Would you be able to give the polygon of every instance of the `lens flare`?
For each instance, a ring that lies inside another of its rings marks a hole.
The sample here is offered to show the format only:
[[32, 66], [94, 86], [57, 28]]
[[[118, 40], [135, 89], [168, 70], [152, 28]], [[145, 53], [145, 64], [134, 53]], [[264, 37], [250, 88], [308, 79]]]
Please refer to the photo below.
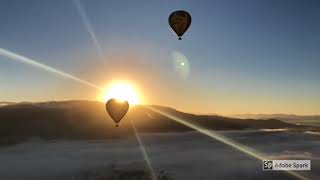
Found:
[[189, 61], [186, 56], [181, 53], [177, 51], [173, 51], [172, 54], [172, 58], [174, 67], [176, 71], [183, 79], [187, 79], [189, 75], [190, 71], [190, 66]]
[[101, 57], [99, 58], [103, 58], [103, 51], [101, 45], [98, 40], [95, 32], [93, 28], [82, 5], [80, 1], [81, 0], [73, 0], [74, 3], [83, 22], [85, 27], [91, 38], [95, 47], [96, 47], [98, 55]]
[[0, 48], [0, 55], [3, 56], [4, 56], [12, 60], [18, 61], [23, 63], [26, 64], [36, 67], [45, 71], [50, 72], [63, 77], [66, 78], [70, 79], [77, 82], [94, 88], [100, 90], [102, 90], [102, 88], [90, 82], [79, 78], [75, 76], [62, 71], [52, 67], [46, 65], [38, 62], [36, 60], [28, 58], [18, 54], [11, 52], [7, 50], [3, 49]]
[[133, 121], [130, 120], [130, 122], [134, 131], [135, 136], [139, 144], [139, 149], [140, 147], [141, 152], [146, 163], [151, 174], [151, 176], [152, 180], [157, 180], [157, 177], [153, 168], [149, 157], [145, 149], [145, 146], [144, 146], [142, 141], [139, 135], [138, 134], [138, 133]]

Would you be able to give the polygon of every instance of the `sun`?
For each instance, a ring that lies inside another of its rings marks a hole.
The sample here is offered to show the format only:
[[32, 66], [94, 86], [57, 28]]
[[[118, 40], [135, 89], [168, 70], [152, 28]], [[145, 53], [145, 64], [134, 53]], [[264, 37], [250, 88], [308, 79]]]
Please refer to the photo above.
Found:
[[114, 82], [116, 83], [112, 83], [104, 88], [103, 92], [102, 93], [99, 97], [99, 99], [105, 102], [112, 98], [116, 99], [121, 101], [126, 100], [132, 105], [139, 104], [141, 103], [136, 89], [135, 89], [133, 85], [127, 82]]

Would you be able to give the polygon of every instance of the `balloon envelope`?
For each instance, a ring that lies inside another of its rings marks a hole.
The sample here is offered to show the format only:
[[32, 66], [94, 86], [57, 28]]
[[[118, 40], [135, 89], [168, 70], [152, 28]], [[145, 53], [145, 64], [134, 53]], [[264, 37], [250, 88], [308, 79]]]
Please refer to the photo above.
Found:
[[124, 100], [125, 101], [120, 101], [116, 99], [109, 99], [106, 104], [106, 109], [111, 118], [113, 119], [116, 124], [117, 127], [118, 125], [118, 124], [125, 115], [127, 112], [129, 108], [129, 104], [128, 101]]
[[181, 10], [177, 11], [174, 11], [174, 12], [170, 14], [168, 21], [169, 21], [169, 24], [173, 31], [176, 33], [180, 40], [182, 39], [181, 36], [186, 32], [189, 27], [191, 23], [191, 16], [188, 12]]

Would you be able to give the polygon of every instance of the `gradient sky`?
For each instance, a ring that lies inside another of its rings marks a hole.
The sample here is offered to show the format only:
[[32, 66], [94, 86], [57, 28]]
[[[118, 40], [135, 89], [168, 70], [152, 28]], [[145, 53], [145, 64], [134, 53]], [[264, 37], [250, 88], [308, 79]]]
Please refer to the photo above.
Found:
[[[98, 85], [103, 86], [113, 80], [126, 80], [132, 82], [143, 96], [143, 103], [171, 106], [187, 112], [228, 114], [247, 113], [275, 113], [320, 114], [320, 2], [316, 0], [312, 1], [292, 0], [241, 0], [198, 1], [192, 0], [146, 0], [142, 1], [102, 0], [79, 0], [94, 31], [101, 50], [95, 44], [74, 1], [70, 0], [30, 0], [26, 1], [14, 0], [3, 0], [0, 5], [0, 48], [19, 54], [71, 74]], [[9, 59], [0, 55], [0, 101], [36, 101], [82, 99], [95, 99], [99, 92], [95, 89], [73, 81]], [[182, 41], [178, 41], [168, 25], [167, 18], [172, 11], [182, 9], [191, 12], [193, 23]], [[186, 57], [189, 68], [189, 73], [175, 65], [175, 54]]]

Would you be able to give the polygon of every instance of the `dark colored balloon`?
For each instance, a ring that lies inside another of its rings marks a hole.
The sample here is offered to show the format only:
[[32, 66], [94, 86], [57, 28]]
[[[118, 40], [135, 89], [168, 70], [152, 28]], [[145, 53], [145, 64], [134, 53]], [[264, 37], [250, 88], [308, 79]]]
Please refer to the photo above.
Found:
[[172, 29], [177, 35], [179, 38], [177, 39], [181, 40], [183, 35], [187, 30], [189, 27], [191, 23], [191, 17], [189, 13], [185, 11], [181, 10], [180, 10], [172, 13], [171, 14], [169, 17], [168, 22], [169, 20], [169, 24]]
[[118, 127], [118, 125], [121, 120], [125, 115], [127, 112], [129, 108], [129, 104], [128, 101], [121, 101], [114, 99], [109, 99], [106, 104], [106, 109], [111, 118], [113, 119], [116, 124], [116, 127]]

